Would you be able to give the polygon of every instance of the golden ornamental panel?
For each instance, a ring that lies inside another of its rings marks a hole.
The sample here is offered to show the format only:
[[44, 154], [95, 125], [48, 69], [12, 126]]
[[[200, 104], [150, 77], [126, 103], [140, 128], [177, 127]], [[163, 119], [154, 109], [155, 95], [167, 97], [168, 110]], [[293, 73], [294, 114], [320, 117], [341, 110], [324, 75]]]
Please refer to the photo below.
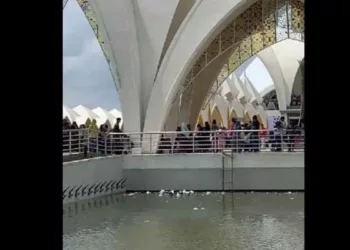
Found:
[[[207, 50], [208, 54], [208, 59], [207, 63], [209, 63], [217, 56], [234, 45], [232, 49], [232, 54], [229, 58], [228, 62], [221, 71], [217, 79], [219, 85], [238, 67], [245, 61], [262, 50], [274, 44], [279, 41], [289, 38], [303, 41], [304, 21], [304, 4], [299, 0], [261, 0], [256, 2], [229, 24], [217, 37], [210, 45]], [[216, 42], [218, 38], [221, 43], [221, 51]], [[196, 76], [194, 71], [194, 78]]]
[[228, 64], [224, 64], [224, 65], [221, 70], [218, 76], [218, 82], [221, 82], [225, 80], [228, 76], [229, 68]]
[[299, 33], [303, 33], [304, 31], [304, 4], [299, 0], [292, 0], [291, 3], [292, 26], [292, 30]]
[[251, 48], [252, 54], [256, 54], [257, 53], [263, 49], [264, 49], [264, 37], [262, 33], [263, 32], [258, 32], [260, 33], [256, 33], [251, 36]]
[[222, 31], [221, 36], [221, 51], [223, 52], [232, 46], [233, 42], [234, 42], [235, 30], [234, 22], [232, 22]]
[[213, 60], [213, 59], [219, 55], [220, 51], [220, 35], [218, 35], [211, 43], [208, 47], [207, 50], [207, 61], [208, 63]]
[[206, 55], [204, 52], [199, 58], [196, 63], [193, 67], [193, 76], [196, 76], [206, 65]]
[[240, 56], [240, 45], [236, 46], [235, 47], [231, 56], [230, 56], [228, 64], [229, 72], [233, 72], [241, 63]]
[[262, 1], [259, 1], [252, 5], [251, 10], [249, 13], [250, 24], [249, 25], [250, 29], [250, 33], [253, 34], [260, 32], [261, 32], [262, 28]]
[[241, 18], [243, 21], [244, 25], [243, 32], [241, 32], [245, 35], [244, 36], [250, 35], [251, 33], [251, 13], [253, 12], [252, 9], [253, 6], [252, 6], [248, 8], [245, 12], [241, 14]]
[[241, 14], [240, 17], [239, 15], [235, 21], [234, 20], [235, 26], [235, 43], [239, 42], [245, 38], [248, 35], [246, 29], [246, 24], [244, 19]]
[[251, 37], [248, 37], [244, 39], [243, 40], [240, 44], [240, 59], [241, 63], [242, 63], [248, 59], [252, 56], [252, 46]]

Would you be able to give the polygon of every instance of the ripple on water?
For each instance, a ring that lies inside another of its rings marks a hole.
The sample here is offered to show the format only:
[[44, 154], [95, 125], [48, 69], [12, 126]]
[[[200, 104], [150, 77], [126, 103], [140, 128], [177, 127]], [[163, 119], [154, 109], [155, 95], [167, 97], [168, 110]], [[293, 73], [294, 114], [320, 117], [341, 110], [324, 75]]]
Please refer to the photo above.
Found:
[[[293, 193], [292, 200], [290, 195], [284, 195], [269, 193], [225, 194], [217, 193], [209, 195], [196, 194], [184, 196], [180, 199], [168, 196], [158, 197], [158, 193], [145, 194], [137, 194], [137, 199], [133, 197], [105, 197], [96, 202], [96, 207], [84, 205], [85, 209], [81, 209], [83, 203], [77, 205], [70, 205], [70, 215], [65, 211], [63, 225], [64, 229], [63, 242], [63, 249], [84, 250], [114, 249], [141, 250], [180, 250], [184, 249], [198, 250], [226, 249], [293, 250], [303, 249], [304, 241], [304, 197], [303, 193]], [[67, 206], [63, 208], [68, 210]]]

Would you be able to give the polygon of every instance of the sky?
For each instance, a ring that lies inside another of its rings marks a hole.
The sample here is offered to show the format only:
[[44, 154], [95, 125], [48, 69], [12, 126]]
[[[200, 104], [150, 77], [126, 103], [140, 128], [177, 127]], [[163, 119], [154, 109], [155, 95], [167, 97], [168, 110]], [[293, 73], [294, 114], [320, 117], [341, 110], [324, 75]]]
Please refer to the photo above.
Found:
[[[98, 42], [90, 26], [76, 0], [69, 0], [63, 12], [63, 103], [72, 108], [81, 104], [91, 109], [99, 107], [109, 110], [116, 108], [120, 110], [120, 103], [113, 79], [108, 66]], [[253, 57], [241, 65], [236, 71], [238, 76], [242, 76], [245, 69], [246, 75], [259, 92], [268, 86], [272, 84], [272, 80], [263, 63], [257, 57]]]

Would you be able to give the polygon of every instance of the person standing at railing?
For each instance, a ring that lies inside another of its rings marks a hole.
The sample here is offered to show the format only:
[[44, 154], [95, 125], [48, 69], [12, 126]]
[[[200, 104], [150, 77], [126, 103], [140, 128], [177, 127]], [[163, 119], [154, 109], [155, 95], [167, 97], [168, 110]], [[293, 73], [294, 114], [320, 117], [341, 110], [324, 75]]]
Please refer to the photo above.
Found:
[[115, 130], [119, 132], [117, 133], [121, 133], [122, 131], [121, 127], [120, 129], [121, 118], [118, 117], [116, 120], [116, 123], [114, 127]]
[[191, 153], [192, 143], [191, 139], [192, 135], [187, 125], [183, 122], [181, 125], [181, 130], [183, 135], [184, 135], [182, 139], [181, 146], [183, 153]]
[[236, 119], [237, 118], [232, 118], [231, 122], [230, 133], [230, 145], [229, 147], [237, 152], [240, 145], [240, 139], [241, 137], [240, 132], [242, 128], [241, 126], [241, 122]]
[[107, 145], [107, 134], [109, 129], [107, 124], [102, 124], [100, 127], [98, 135], [98, 144], [99, 152], [103, 154], [107, 154], [106, 149]]
[[70, 142], [71, 146], [71, 150], [74, 152], [77, 152], [79, 147], [80, 147], [79, 142], [80, 144], [79, 133], [79, 128], [76, 122], [73, 122], [71, 126], [70, 127], [71, 131]]
[[174, 150], [173, 148], [174, 153], [182, 153], [184, 151], [183, 147], [183, 143], [186, 139], [185, 135], [182, 133], [181, 133], [182, 131], [180, 126], [178, 126], [176, 130], [176, 136], [174, 146]]
[[89, 143], [90, 151], [93, 152], [98, 152], [98, 147], [97, 142], [98, 138], [99, 130], [96, 123], [96, 119], [93, 119], [89, 126]]
[[80, 152], [85, 152], [83, 153], [87, 154], [88, 135], [88, 132], [86, 128], [85, 124], [81, 124], [79, 127], [79, 131], [80, 147]]
[[203, 152], [208, 152], [210, 150], [211, 144], [211, 139], [210, 141], [211, 133], [211, 128], [208, 121], [206, 121], [205, 124], [203, 132], [203, 143], [202, 148], [203, 146]]
[[282, 126], [281, 121], [277, 121], [275, 124], [274, 135], [274, 151], [279, 152], [283, 151], [282, 150], [283, 130]]
[[226, 131], [227, 130], [223, 127], [219, 129], [217, 134], [218, 136], [218, 151], [223, 151], [221, 150], [225, 149], [225, 144], [227, 135]]
[[267, 130], [262, 123], [260, 126], [260, 134], [261, 148], [264, 148], [262, 149], [266, 148], [266, 142], [267, 134]]
[[203, 133], [204, 128], [200, 125], [202, 124], [197, 124], [197, 126], [195, 136], [195, 148], [196, 152], [203, 152], [205, 149], [205, 135]]
[[280, 146], [283, 146], [283, 143], [288, 143], [288, 136], [286, 134], [287, 129], [288, 125], [287, 127], [287, 122], [285, 121], [285, 117], [283, 116], [281, 116], [280, 120], [282, 132], [282, 145]]
[[[112, 153], [118, 154], [122, 154], [124, 146], [123, 144], [123, 140], [119, 126], [120, 121], [118, 119], [120, 119], [119, 117], [117, 120], [117, 122], [114, 127], [112, 130], [113, 134], [110, 135], [111, 145], [111, 149]], [[119, 121], [119, 124], [118, 122]]]
[[63, 133], [62, 137], [63, 141], [63, 152], [67, 152], [69, 151], [70, 135], [70, 130], [69, 132], [70, 126], [69, 121], [67, 119], [63, 119], [63, 124], [62, 122], [63, 128]]
[[260, 122], [258, 120], [256, 115], [254, 115], [253, 118], [252, 123], [251, 121], [250, 129], [254, 131], [251, 132], [251, 142], [252, 146], [251, 148], [253, 152], [259, 152], [260, 146], [259, 136]]
[[214, 152], [216, 152], [218, 147], [218, 136], [217, 132], [219, 129], [218, 125], [217, 124], [216, 119], [213, 119], [212, 122], [212, 126], [211, 128], [213, 132], [212, 132], [211, 136], [212, 142], [212, 146], [214, 150]]

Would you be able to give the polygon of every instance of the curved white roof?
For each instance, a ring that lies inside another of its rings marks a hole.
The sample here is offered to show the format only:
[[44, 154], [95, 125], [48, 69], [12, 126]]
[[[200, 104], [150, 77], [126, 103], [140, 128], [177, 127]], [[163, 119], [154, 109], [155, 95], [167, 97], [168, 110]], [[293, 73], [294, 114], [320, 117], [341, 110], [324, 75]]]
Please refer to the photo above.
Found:
[[79, 117], [79, 114], [69, 107], [65, 105], [63, 105], [63, 119], [67, 118], [72, 124], [72, 122], [76, 122], [78, 117]]
[[98, 120], [97, 119], [100, 117], [97, 115], [88, 108], [82, 105], [79, 105], [72, 109], [79, 114], [79, 118], [77, 118], [77, 121], [78, 125], [85, 124], [88, 119], [90, 119], [92, 121], [94, 119]]
[[260, 104], [263, 100], [258, 92], [255, 87], [246, 75], [245, 73], [244, 76], [244, 81], [246, 85], [248, 90], [252, 96], [252, 98], [250, 100], [251, 104], [252, 103], [256, 102], [254, 103]]
[[116, 121], [116, 117], [111, 114], [111, 113], [104, 109], [100, 107], [98, 107], [94, 109], [91, 111], [100, 117], [95, 120], [97, 120], [97, 124], [100, 125], [107, 123], [112, 127], [115, 125]]
[[273, 90], [275, 90], [275, 86], [273, 84], [269, 86], [268, 86], [261, 91], [260, 94], [260, 95], [262, 98]]
[[[120, 123], [121, 127], [123, 123], [123, 117], [121, 112], [117, 109], [113, 109], [108, 112], [113, 116], [117, 118], [121, 118], [122, 119], [121, 121], [121, 125]], [[116, 122], [116, 119], [115, 120]]]

